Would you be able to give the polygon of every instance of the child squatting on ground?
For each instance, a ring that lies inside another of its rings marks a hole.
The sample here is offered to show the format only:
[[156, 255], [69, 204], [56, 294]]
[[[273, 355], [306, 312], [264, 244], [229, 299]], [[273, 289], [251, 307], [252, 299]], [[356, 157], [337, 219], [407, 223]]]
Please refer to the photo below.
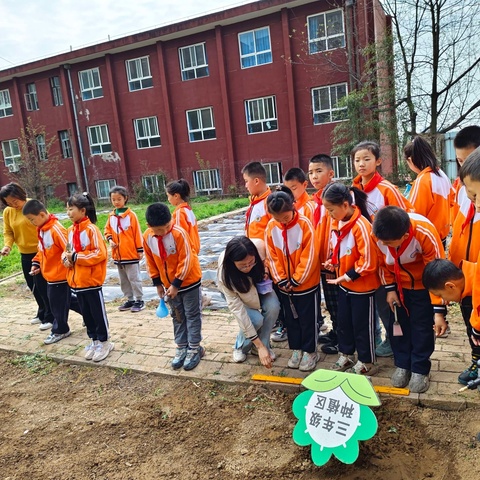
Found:
[[162, 203], [155, 203], [148, 206], [146, 212], [146, 220], [149, 228], [144, 232], [144, 250], [150, 275], [160, 297], [166, 299], [169, 305], [173, 323], [175, 342], [177, 346], [175, 356], [172, 361], [171, 365], [173, 369], [191, 370], [197, 366], [205, 352], [200, 343], [202, 339], [201, 332], [201, 294], [200, 287], [202, 274], [197, 254], [190, 238], [185, 230], [175, 225], [168, 207]]

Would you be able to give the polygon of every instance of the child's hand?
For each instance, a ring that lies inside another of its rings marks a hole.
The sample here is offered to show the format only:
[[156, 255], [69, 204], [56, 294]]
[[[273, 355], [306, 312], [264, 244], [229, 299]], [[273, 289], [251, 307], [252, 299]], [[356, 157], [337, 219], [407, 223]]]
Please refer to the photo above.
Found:
[[4, 256], [8, 256], [10, 254], [11, 248], [8, 246], [4, 246], [0, 252], [1, 255]]
[[173, 299], [177, 296], [178, 292], [178, 288], [177, 288], [172, 285], [167, 289], [166, 294], [172, 299]]
[[109, 239], [109, 244], [111, 247], [112, 248], [116, 248], [118, 245], [111, 239]]
[[329, 259], [324, 263], [321, 265], [328, 271], [333, 272], [335, 269], [334, 264], [333, 266], [332, 261], [333, 260]]
[[40, 273], [40, 268], [38, 267], [32, 267], [29, 273], [30, 273], [30, 275], [34, 276]]
[[[63, 265], [67, 268], [71, 268], [73, 267], [73, 263], [69, 260], [68, 255], [69, 255], [67, 252], [63, 252], [61, 256], [61, 258]], [[71, 259], [71, 253], [70, 255], [70, 259]]]
[[293, 287], [289, 281], [287, 284], [282, 287], [279, 287], [279, 289], [284, 291], [287, 292], [291, 292], [293, 291]]
[[445, 333], [447, 329], [448, 325], [443, 314], [439, 313], [435, 313], [434, 318], [434, 327], [435, 335], [438, 337]]
[[350, 282], [351, 280], [348, 276], [344, 275], [334, 279], [326, 279], [327, 283], [330, 284], [334, 285], [338, 285], [344, 282]]
[[164, 285], [157, 285], [156, 287], [159, 298], [164, 298], [164, 297], [166, 293], [166, 289], [165, 291]]
[[396, 291], [389, 291], [386, 296], [386, 300], [390, 307], [393, 313], [395, 310], [395, 306], [401, 306], [401, 303], [398, 296]]
[[139, 260], [142, 260], [144, 256], [143, 252], [139, 252], [138, 254]]

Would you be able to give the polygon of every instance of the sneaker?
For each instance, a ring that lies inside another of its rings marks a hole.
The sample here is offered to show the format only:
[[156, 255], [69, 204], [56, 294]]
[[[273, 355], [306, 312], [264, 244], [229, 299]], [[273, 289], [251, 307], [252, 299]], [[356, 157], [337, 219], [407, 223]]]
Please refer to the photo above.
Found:
[[67, 333], [61, 334], [57, 334], [53, 333], [49, 334], [45, 340], [44, 339], [44, 344], [48, 345], [51, 344], [55, 343], [71, 335], [71, 333], [69, 330]]
[[287, 331], [285, 327], [280, 327], [282, 328], [277, 329], [277, 331], [271, 334], [271, 340], [275, 342], [281, 342], [287, 340], [288, 336], [287, 335]]
[[274, 332], [283, 326], [282, 322], [281, 321], [277, 319], [274, 324], [272, 328], [272, 332]]
[[42, 322], [38, 316], [36, 316], [36, 317], [30, 320], [30, 324], [34, 325], [37, 324], [41, 324]]
[[287, 366], [290, 368], [294, 369], [298, 369], [302, 360], [302, 351], [300, 350], [293, 350], [291, 357], [288, 361]]
[[436, 337], [439, 338], [447, 338], [451, 332], [450, 326], [448, 324], [447, 327], [446, 331], [442, 334]]
[[391, 378], [392, 385], [395, 387], [400, 388], [405, 388], [408, 384], [410, 380], [411, 376], [411, 371], [409, 370], [397, 367]]
[[40, 330], [42, 331], [51, 329], [53, 326], [53, 324], [49, 322], [45, 322], [47, 323], [41, 323], [39, 327]]
[[337, 344], [337, 337], [334, 331], [332, 330], [330, 330], [327, 334], [321, 335], [319, 335], [318, 339], [318, 343], [320, 344], [333, 343]]
[[199, 363], [201, 359], [205, 354], [205, 349], [201, 346], [197, 347], [199, 348], [193, 349], [188, 349], [188, 351], [183, 366], [184, 370], [188, 371], [194, 369]]
[[121, 311], [130, 311], [133, 306], [134, 306], [135, 302], [132, 300], [128, 300], [118, 307], [118, 310]]
[[337, 354], [339, 353], [339, 349], [337, 344], [329, 343], [331, 344], [325, 344], [321, 346], [321, 350], [323, 353], [330, 354]]
[[429, 376], [417, 373], [412, 373], [410, 381], [408, 385], [411, 392], [414, 393], [423, 393], [427, 391], [430, 385]]
[[478, 359], [476, 358], [472, 358], [472, 362], [470, 366], [461, 373], [458, 377], [458, 382], [463, 385], [467, 385], [469, 381], [477, 379], [478, 375], [478, 367], [477, 363]]
[[249, 353], [255, 356], [259, 356], [257, 347], [253, 344], [252, 345], [251, 349]]
[[379, 335], [375, 335], [375, 346], [376, 348], [380, 346], [383, 342], [381, 335], [380, 333]]
[[241, 350], [243, 349], [234, 349], [233, 352], [233, 361], [236, 363], [241, 363], [245, 361], [247, 357], [247, 355]]
[[332, 365], [331, 369], [337, 371], [345, 371], [350, 368], [353, 367], [354, 363], [354, 357], [351, 355], [348, 356], [343, 354], [344, 353], [339, 353], [339, 357], [337, 361]]
[[390, 343], [389, 339], [387, 337], [381, 344], [377, 346], [375, 350], [376, 356], [381, 357], [389, 357], [393, 356], [393, 352]]
[[94, 354], [92, 360], [95, 362], [99, 362], [103, 360], [108, 357], [109, 353], [114, 349], [114, 343], [110, 342], [108, 340], [104, 342], [98, 342], [98, 344], [96, 345]]
[[171, 363], [171, 365], [174, 370], [179, 369], [184, 365], [184, 363], [187, 353], [187, 347], [178, 347], [177, 346], [175, 355]]
[[310, 371], [315, 369], [318, 358], [317, 352], [310, 353], [304, 352], [303, 355], [302, 359], [299, 366], [299, 370], [302, 371]]
[[378, 368], [379, 367], [372, 363], [368, 363], [366, 364], [358, 360], [356, 364], [353, 367], [346, 370], [346, 373], [350, 373], [360, 375], [372, 376], [378, 373]]
[[139, 312], [145, 309], [145, 305], [144, 301], [140, 300], [134, 302], [130, 310], [132, 311], [130, 312]]
[[95, 340], [85, 347], [85, 359], [88, 360], [92, 360], [93, 356], [94, 356], [95, 350], [99, 342], [98, 340]]

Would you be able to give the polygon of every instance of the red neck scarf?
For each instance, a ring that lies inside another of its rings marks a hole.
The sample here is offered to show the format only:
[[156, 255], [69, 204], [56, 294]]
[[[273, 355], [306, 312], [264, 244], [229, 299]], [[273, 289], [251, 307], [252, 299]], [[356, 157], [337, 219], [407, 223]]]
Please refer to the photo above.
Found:
[[360, 183], [362, 186], [364, 193], [368, 193], [372, 191], [377, 187], [380, 182], [384, 180], [384, 178], [376, 171], [373, 177], [370, 179], [368, 183], [364, 185]]
[[463, 234], [463, 232], [466, 226], [471, 222], [474, 217], [476, 212], [476, 208], [474, 203], [472, 202], [471, 201], [467, 214], [466, 218], [464, 222], [461, 227], [461, 234]]
[[80, 238], [80, 224], [84, 222], [84, 221], [89, 219], [85, 216], [79, 221], [74, 223], [73, 226], [73, 245], [75, 252], [79, 252], [83, 250], [82, 249]]
[[337, 241], [333, 251], [332, 258], [332, 263], [335, 267], [339, 265], [339, 256], [340, 246], [342, 241], [349, 233], [361, 215], [359, 208], [354, 206], [355, 210], [349, 222], [344, 225], [340, 230], [333, 230], [337, 236]]
[[257, 204], [263, 201], [265, 199], [261, 198], [251, 197], [250, 204], [249, 208], [247, 209], [246, 216], [245, 230], [248, 237], [248, 230], [250, 222], [250, 218], [252, 213], [253, 207]]
[[315, 207], [313, 219], [313, 226], [316, 227], [320, 221], [321, 215], [321, 208], [323, 204], [321, 197], [323, 191], [319, 190], [313, 196], [313, 201], [314, 199], [316, 205]]
[[42, 227], [37, 227], [37, 237], [42, 247], [42, 251], [45, 251], [45, 247], [43, 239], [43, 237], [41, 234], [42, 228], [53, 222], [57, 220], [57, 218], [55, 215], [51, 214], [50, 213], [49, 218]]
[[118, 230], [117, 228], [117, 233], [123, 233], [124, 231], [124, 230], [121, 224], [122, 217], [114, 213], [114, 215], [117, 220], [117, 224]]
[[401, 256], [414, 237], [414, 233], [411, 225], [408, 232], [408, 238], [404, 239], [401, 245], [397, 248], [392, 247], [388, 246], [388, 250], [394, 259], [394, 272], [398, 291], [400, 296], [400, 300], [405, 309], [407, 309], [404, 302], [404, 298], [403, 289], [401, 281], [400, 266], [399, 260]]
[[282, 235], [284, 243], [285, 254], [287, 258], [288, 274], [290, 278], [290, 273], [290, 269], [289, 267], [291, 258], [290, 255], [288, 244], [288, 229], [292, 228], [298, 222], [299, 216], [298, 212], [294, 210], [293, 214], [294, 213], [292, 220], [287, 224], [281, 224], [282, 228]]
[[[165, 262], [167, 258], [167, 252], [163, 243], [163, 240], [164, 236], [156, 235], [153, 236], [158, 239], [157, 240], [159, 249], [159, 252], [161, 260]], [[165, 236], [168, 235], [173, 229], [174, 225], [172, 222], [172, 225], [170, 229]]]

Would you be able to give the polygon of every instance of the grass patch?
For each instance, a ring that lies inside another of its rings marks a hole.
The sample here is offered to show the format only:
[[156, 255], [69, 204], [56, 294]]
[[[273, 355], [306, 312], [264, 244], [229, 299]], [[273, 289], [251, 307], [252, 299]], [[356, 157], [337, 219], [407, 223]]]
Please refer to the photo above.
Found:
[[27, 354], [14, 358], [11, 362], [12, 364], [28, 370], [30, 373], [40, 375], [46, 375], [50, 373], [53, 369], [56, 364], [54, 361], [49, 358], [43, 353], [36, 353], [34, 354]]

